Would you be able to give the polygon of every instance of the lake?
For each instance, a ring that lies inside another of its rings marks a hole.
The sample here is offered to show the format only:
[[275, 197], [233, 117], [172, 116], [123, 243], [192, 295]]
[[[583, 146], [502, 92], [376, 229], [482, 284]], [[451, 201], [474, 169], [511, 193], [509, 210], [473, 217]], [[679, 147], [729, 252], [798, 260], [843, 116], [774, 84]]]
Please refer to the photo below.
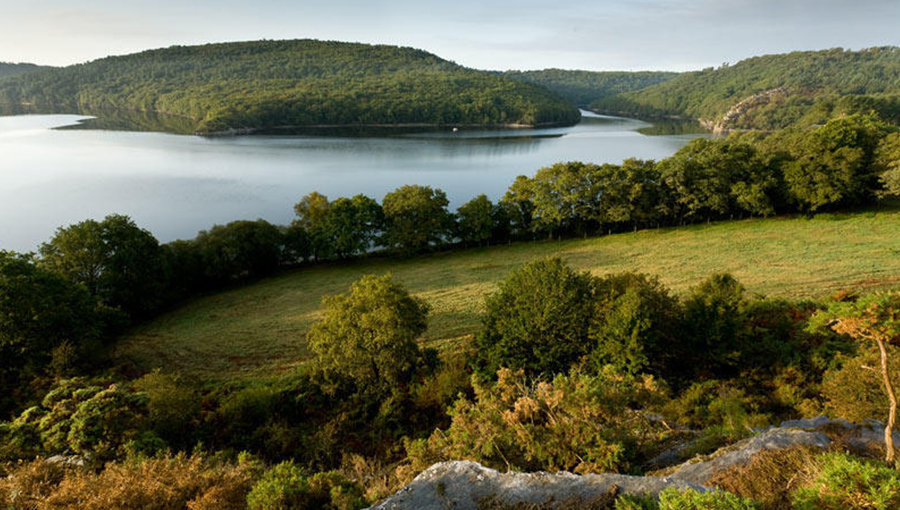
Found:
[[501, 196], [517, 175], [532, 175], [540, 168], [560, 161], [617, 162], [629, 157], [659, 159], [670, 155], [699, 134], [648, 136], [636, 131], [651, 126], [643, 121], [584, 113], [582, 123], [566, 128], [490, 131], [433, 132], [357, 137], [315, 136], [254, 136], [215, 138], [159, 133], [54, 128], [77, 125], [90, 117], [71, 115], [29, 115], [0, 117], [0, 250], [32, 251], [51, 237], [56, 228], [89, 218], [100, 219], [111, 213], [127, 214], [162, 241], [193, 238], [199, 230], [234, 220], [261, 218], [284, 225], [293, 220], [293, 206], [303, 195], [316, 190], [332, 198], [363, 193], [380, 201], [386, 193], [404, 184], [430, 185], [446, 191], [453, 209], [481, 192], [495, 200]]

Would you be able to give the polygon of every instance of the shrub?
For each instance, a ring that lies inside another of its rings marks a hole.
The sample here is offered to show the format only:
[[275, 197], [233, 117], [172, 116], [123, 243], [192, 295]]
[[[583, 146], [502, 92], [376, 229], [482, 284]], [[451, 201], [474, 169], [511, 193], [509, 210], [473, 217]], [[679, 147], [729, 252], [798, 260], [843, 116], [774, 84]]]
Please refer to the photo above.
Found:
[[616, 502], [615, 510], [754, 510], [758, 508], [757, 504], [752, 501], [724, 491], [702, 492], [691, 489], [680, 491], [670, 487], [660, 493], [658, 501], [651, 497], [622, 496]]
[[469, 459], [499, 469], [533, 471], [541, 470], [552, 471], [566, 470], [580, 473], [628, 470], [640, 457], [655, 447], [668, 433], [662, 425], [652, 421], [637, 409], [657, 399], [661, 395], [650, 377], [634, 378], [607, 371], [595, 377], [577, 373], [556, 376], [551, 382], [528, 384], [523, 371], [500, 369], [496, 383], [487, 385], [476, 383], [474, 402], [462, 397], [450, 410], [451, 424], [447, 431], [435, 431], [428, 440], [407, 442], [407, 452], [413, 466], [423, 469], [438, 460]]
[[570, 366], [591, 350], [590, 332], [594, 308], [593, 297], [593, 278], [587, 273], [578, 273], [568, 267], [558, 258], [547, 258], [526, 264], [511, 272], [499, 285], [499, 290], [485, 298], [486, 314], [483, 320], [483, 328], [476, 338], [476, 367], [483, 377], [492, 377], [500, 367], [523, 370], [529, 376], [567, 372]]
[[612, 364], [618, 369], [633, 373], [649, 367], [655, 374], [666, 375], [672, 362], [671, 354], [673, 347], [678, 344], [677, 332], [680, 328], [680, 308], [678, 302], [656, 278], [641, 274], [626, 272], [596, 279], [596, 302], [595, 321], [591, 328], [590, 336], [595, 345], [589, 359], [595, 369], [605, 364]]
[[303, 470], [291, 462], [283, 462], [268, 470], [254, 486], [246, 498], [250, 510], [316, 510], [320, 509], [333, 510], [353, 510], [365, 507], [367, 503], [363, 496], [363, 489], [357, 484], [347, 479], [337, 472], [333, 471], [307, 476]]
[[900, 472], [880, 462], [855, 458], [843, 453], [829, 453], [824, 456], [818, 473], [811, 485], [798, 490], [794, 495], [794, 508], [798, 510], [841, 510], [849, 508], [862, 508], [880, 510], [900, 509]]
[[[825, 402], [825, 408], [829, 415], [846, 419], [852, 422], [862, 423], [870, 419], [879, 419], [884, 423], [889, 403], [882, 386], [881, 377], [877, 371], [880, 363], [878, 349], [872, 345], [862, 349], [858, 356], [845, 358], [841, 367], [826, 372], [821, 385], [821, 392]], [[885, 348], [892, 354], [888, 357], [891, 380], [900, 381], [900, 357], [896, 347], [889, 346]]]
[[134, 459], [123, 463], [110, 463], [101, 471], [78, 469], [63, 470], [58, 465], [39, 460], [17, 466], [7, 479], [0, 481], [0, 502], [13, 508], [25, 508], [37, 510], [74, 509], [155, 510], [242, 510], [246, 508], [246, 497], [258, 470], [256, 463], [244, 456], [235, 464], [210, 461], [199, 456], [169, 455], [141, 460]]
[[325, 309], [322, 319], [312, 326], [307, 334], [309, 345], [315, 355], [314, 363], [326, 379], [351, 381], [362, 391], [383, 394], [403, 392], [429, 364], [425, 357], [433, 357], [434, 353], [422, 351], [416, 341], [426, 330], [428, 307], [424, 301], [410, 296], [408, 292], [388, 276], [365, 276], [351, 286], [350, 293], [327, 297], [322, 301]]

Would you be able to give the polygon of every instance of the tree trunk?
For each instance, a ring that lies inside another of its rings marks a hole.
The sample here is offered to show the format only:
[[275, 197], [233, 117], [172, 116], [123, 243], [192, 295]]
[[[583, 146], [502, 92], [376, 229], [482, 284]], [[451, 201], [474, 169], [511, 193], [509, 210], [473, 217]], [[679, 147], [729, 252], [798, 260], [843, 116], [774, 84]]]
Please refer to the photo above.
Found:
[[880, 350], [883, 381], [890, 401], [890, 408], [888, 420], [885, 429], [886, 462], [892, 463], [894, 459], [894, 450], [892, 436], [894, 426], [896, 419], [897, 401], [889, 375], [887, 360], [887, 353], [883, 339], [878, 339], [877, 342]]

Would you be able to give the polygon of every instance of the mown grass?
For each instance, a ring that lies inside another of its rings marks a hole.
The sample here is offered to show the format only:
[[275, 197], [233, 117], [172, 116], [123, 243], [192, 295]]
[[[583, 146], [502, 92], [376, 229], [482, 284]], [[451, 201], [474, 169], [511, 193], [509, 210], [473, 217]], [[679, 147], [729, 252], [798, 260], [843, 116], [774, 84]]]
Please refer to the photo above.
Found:
[[753, 219], [619, 234], [597, 238], [523, 243], [429, 255], [405, 260], [372, 258], [344, 264], [330, 264], [304, 268], [246, 286], [197, 299], [130, 332], [119, 343], [114, 354], [117, 360], [136, 364], [140, 369], [158, 368], [208, 380], [267, 376], [283, 372], [308, 357], [303, 334], [316, 319], [322, 296], [346, 291], [351, 283], [362, 275], [392, 273], [396, 280], [432, 305], [426, 343], [448, 348], [478, 330], [483, 298], [513, 267], [539, 257], [558, 254], [572, 266], [598, 275], [626, 270], [655, 274], [676, 293], [682, 293], [713, 272], [731, 272], [753, 293], [794, 298], [827, 296], [841, 289], [869, 289], [900, 286], [900, 207], [885, 210], [804, 218]]

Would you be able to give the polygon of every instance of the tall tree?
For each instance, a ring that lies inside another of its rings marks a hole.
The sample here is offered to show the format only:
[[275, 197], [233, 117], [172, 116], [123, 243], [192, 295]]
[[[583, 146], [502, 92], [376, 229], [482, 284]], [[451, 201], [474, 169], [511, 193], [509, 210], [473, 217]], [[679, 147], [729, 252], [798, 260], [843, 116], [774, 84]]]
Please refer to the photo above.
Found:
[[422, 251], [444, 242], [452, 224], [452, 218], [447, 209], [449, 203], [444, 192], [438, 189], [433, 189], [429, 186], [407, 185], [399, 188], [385, 196], [382, 204], [385, 220], [384, 244], [391, 248], [398, 249], [408, 254]]
[[163, 252], [155, 238], [148, 231], [139, 228], [128, 216], [108, 215], [102, 222], [87, 220], [58, 230], [52, 239], [40, 247], [42, 265], [76, 283], [83, 284], [91, 294], [107, 305], [120, 308], [132, 315], [140, 316], [155, 310], [162, 303], [162, 297], [167, 281]]
[[481, 194], [464, 204], [457, 209], [458, 234], [461, 240], [466, 244], [473, 243], [479, 245], [490, 240], [492, 235], [494, 225], [493, 218], [494, 209], [493, 205], [486, 195]]

